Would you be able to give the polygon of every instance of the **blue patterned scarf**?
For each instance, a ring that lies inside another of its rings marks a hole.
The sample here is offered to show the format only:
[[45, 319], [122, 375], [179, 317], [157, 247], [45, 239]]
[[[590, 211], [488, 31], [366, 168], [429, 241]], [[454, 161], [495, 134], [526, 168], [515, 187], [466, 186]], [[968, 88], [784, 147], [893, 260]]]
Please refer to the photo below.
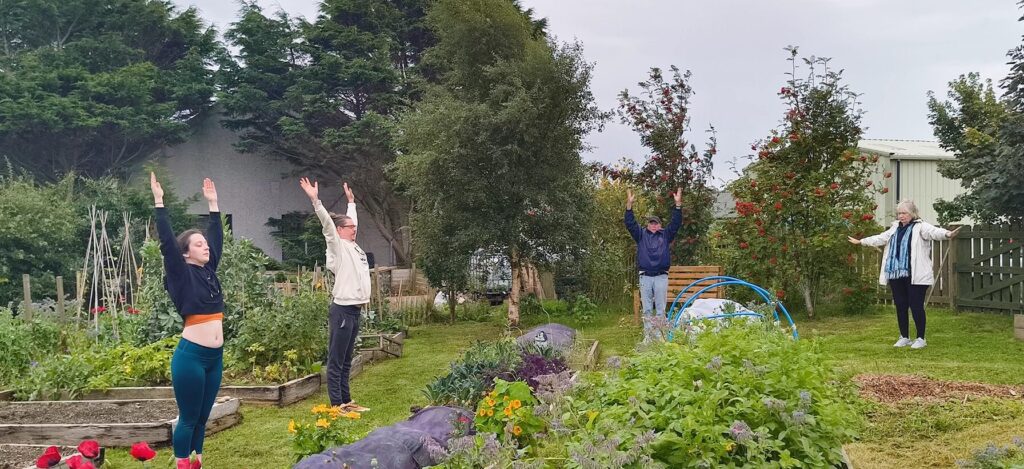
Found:
[[[897, 232], [890, 238], [889, 245], [889, 254], [885, 269], [888, 279], [896, 279], [910, 277], [910, 241], [912, 236], [913, 222], [904, 227], [897, 227]], [[900, 231], [904, 231], [903, 235], [899, 236]]]

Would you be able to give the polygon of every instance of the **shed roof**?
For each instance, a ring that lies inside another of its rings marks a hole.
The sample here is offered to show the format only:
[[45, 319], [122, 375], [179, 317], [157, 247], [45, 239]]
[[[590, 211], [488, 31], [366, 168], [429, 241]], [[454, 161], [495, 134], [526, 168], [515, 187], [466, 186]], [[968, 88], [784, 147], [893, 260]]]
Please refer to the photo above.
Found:
[[889, 156], [894, 159], [950, 160], [955, 158], [954, 154], [940, 147], [938, 142], [925, 140], [872, 139], [863, 139], [858, 142], [858, 149], [885, 156]]

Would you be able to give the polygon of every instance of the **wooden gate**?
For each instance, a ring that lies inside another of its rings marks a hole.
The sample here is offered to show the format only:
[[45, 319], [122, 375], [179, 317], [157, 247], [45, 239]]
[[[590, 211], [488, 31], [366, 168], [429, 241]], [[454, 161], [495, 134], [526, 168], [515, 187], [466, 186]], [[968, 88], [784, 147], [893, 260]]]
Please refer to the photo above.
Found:
[[1005, 226], [977, 225], [979, 226], [964, 226], [958, 234], [952, 256], [957, 278], [954, 295], [956, 307], [977, 308], [1019, 312], [1024, 311], [1024, 255], [1021, 244], [1024, 239], [1024, 227], [1019, 225]]

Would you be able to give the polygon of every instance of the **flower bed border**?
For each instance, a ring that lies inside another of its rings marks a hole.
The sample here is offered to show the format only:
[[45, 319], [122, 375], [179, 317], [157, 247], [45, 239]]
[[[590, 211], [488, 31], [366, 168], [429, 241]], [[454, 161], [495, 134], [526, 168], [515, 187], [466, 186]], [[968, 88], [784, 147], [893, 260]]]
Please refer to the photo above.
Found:
[[[132, 423], [50, 424], [0, 424], [0, 443], [10, 444], [73, 446], [85, 439], [99, 440], [106, 447], [128, 447], [139, 441], [146, 441], [155, 446], [167, 446], [171, 441], [173, 428], [179, 418], [177, 416], [171, 419], [154, 422]], [[207, 428], [207, 435], [229, 428], [241, 422], [240, 399], [220, 397], [212, 408]], [[43, 406], [54, 403], [86, 403], [90, 401], [28, 401], [11, 403], [7, 405], [32, 406]], [[115, 401], [127, 404], [147, 400], [135, 399]]]
[[[249, 404], [286, 406], [304, 399], [317, 393], [325, 382], [325, 370], [319, 373], [314, 373], [277, 385], [223, 385], [217, 396], [238, 398]], [[104, 390], [88, 392], [77, 400], [115, 400], [160, 399], [174, 398], [173, 388], [169, 386], [150, 386], [148, 387], [116, 387]], [[362, 351], [354, 358], [350, 375], [354, 377], [363, 370], [364, 366], [373, 362], [402, 355], [405, 336], [405, 331], [389, 335], [374, 334], [369, 336], [384, 336], [379, 340], [386, 345], [383, 349], [373, 349]], [[0, 395], [0, 401], [13, 401], [13, 391], [2, 391]], [[71, 401], [65, 393], [60, 400]]]

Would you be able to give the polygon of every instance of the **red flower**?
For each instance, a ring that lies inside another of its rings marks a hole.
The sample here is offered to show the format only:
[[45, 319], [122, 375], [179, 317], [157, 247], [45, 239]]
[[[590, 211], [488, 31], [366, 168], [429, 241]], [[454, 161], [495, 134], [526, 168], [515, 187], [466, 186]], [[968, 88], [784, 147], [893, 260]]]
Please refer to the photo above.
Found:
[[759, 158], [763, 159], [769, 157], [770, 155], [770, 153], [766, 150], [761, 150], [759, 153]]
[[853, 291], [852, 289], [848, 287], [844, 287], [842, 290], [843, 295], [849, 296], [850, 295], [854, 292]]
[[740, 241], [739, 246], [741, 249], [747, 249], [749, 246], [750, 245], [746, 242], [741, 242]]
[[796, 177], [796, 173], [792, 172], [787, 172], [785, 175], [786, 178], [791, 180], [795, 178]]
[[62, 457], [57, 447], [55, 446], [49, 446], [44, 452], [36, 461], [36, 468], [48, 468], [53, 467], [60, 463]]
[[761, 226], [763, 224], [762, 220], [758, 219], [753, 223], [757, 226]]
[[792, 141], [796, 141], [800, 138], [798, 134], [794, 133], [789, 135], [789, 140]]
[[772, 265], [777, 265], [777, 261], [778, 262], [776, 257], [772, 257], [769, 259], [769, 263]]
[[892, 172], [888, 171], [884, 173], [884, 177], [886, 178], [890, 178], [892, 176]]
[[106, 311], [106, 308], [102, 306], [98, 306], [100, 307], [95, 307], [90, 309], [90, 312], [94, 315], [101, 313]]
[[667, 181], [669, 178], [670, 177], [666, 174], [664, 174], [661, 176], [661, 180], [663, 181]]
[[839, 188], [839, 184], [834, 182], [829, 185], [831, 190], [836, 190]]
[[774, 208], [777, 210], [781, 210], [782, 208], [782, 204], [781, 202], [777, 202], [774, 204]]
[[780, 141], [779, 137], [772, 137], [771, 142], [775, 144], [780, 143], [781, 139]]
[[751, 258], [756, 261], [757, 259], [758, 261], [758, 257], [757, 254], [752, 254]]
[[816, 196], [821, 197], [825, 195], [825, 192], [820, 188], [815, 188], [814, 192]]
[[755, 188], [757, 187], [757, 183], [756, 180], [752, 180], [750, 184], [751, 188]]
[[869, 213], [866, 213], [862, 215], [861, 220], [868, 221], [868, 220], [872, 220], [874, 217], [874, 215]]
[[785, 291], [781, 289], [780, 289], [775, 292], [778, 299], [783, 299], [785, 296]]
[[80, 467], [79, 465], [79, 469], [96, 469], [94, 465], [90, 462], [84, 462]]
[[76, 454], [63, 462], [68, 466], [69, 469], [81, 469], [84, 462], [81, 456]]
[[94, 440], [85, 440], [80, 443], [77, 448], [79, 452], [84, 457], [88, 459], [92, 459], [96, 458], [99, 454], [99, 443]]
[[887, 187], [883, 187], [880, 192], [884, 194], [889, 192], [889, 188]]
[[873, 186], [873, 181], [870, 181], [870, 180], [866, 182], [866, 186], [869, 187]]
[[842, 217], [845, 219], [849, 219], [852, 215], [852, 213], [848, 211], [842, 214]]
[[[156, 452], [149, 447], [148, 443], [144, 442], [139, 442], [132, 445], [129, 453], [133, 458], [139, 461], [147, 461], [154, 458], [156, 456]], [[460, 416], [460, 419], [465, 418]]]
[[860, 161], [862, 162], [866, 162], [867, 161], [867, 157], [863, 155], [860, 157]]
[[129, 307], [126, 309], [126, 313], [136, 315], [134, 314], [139, 314], [141, 311], [133, 307]]

